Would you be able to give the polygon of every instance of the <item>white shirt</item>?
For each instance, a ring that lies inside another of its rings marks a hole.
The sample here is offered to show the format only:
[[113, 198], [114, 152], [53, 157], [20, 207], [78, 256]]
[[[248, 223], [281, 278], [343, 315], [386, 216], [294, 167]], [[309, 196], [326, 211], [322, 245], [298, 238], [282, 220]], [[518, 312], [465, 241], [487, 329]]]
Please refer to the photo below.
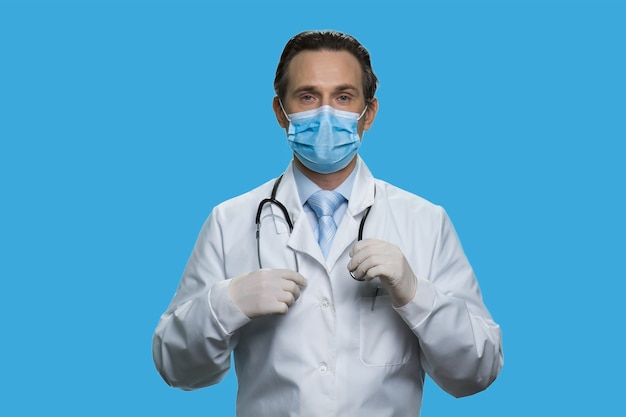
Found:
[[[450, 221], [442, 208], [380, 180], [375, 180], [360, 158], [350, 198], [326, 260], [316, 241], [296, 189], [293, 166], [288, 166], [276, 196], [287, 208], [294, 223], [293, 232], [289, 232], [280, 210], [268, 206], [263, 212], [261, 251], [263, 266], [295, 269], [294, 251], [298, 259], [299, 272], [310, 281], [286, 315], [268, 316], [251, 320], [238, 310], [228, 296], [229, 279], [258, 269], [254, 218], [259, 202], [270, 195], [274, 180], [217, 206], [203, 226], [174, 298], [158, 324], [153, 340], [153, 357], [158, 370], [169, 385], [187, 389], [195, 389], [218, 383], [230, 369], [230, 354], [234, 354], [238, 382], [237, 413], [239, 417], [317, 416], [402, 417], [419, 415], [425, 372], [446, 391], [455, 396], [470, 395], [487, 387], [497, 377], [503, 362], [500, 330], [483, 304], [478, 284]], [[381, 289], [373, 301], [378, 281], [358, 282], [352, 279], [347, 269], [350, 250], [356, 242], [359, 224], [364, 211], [371, 204], [372, 209], [365, 225], [364, 238], [373, 237], [398, 245], [418, 278], [416, 296], [406, 306], [394, 309], [389, 298]]]

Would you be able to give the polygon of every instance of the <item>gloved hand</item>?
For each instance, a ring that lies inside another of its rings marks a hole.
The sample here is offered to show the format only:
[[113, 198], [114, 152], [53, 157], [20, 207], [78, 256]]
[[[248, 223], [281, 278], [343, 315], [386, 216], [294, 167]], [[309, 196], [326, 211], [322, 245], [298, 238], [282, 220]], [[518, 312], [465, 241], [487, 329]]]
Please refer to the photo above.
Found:
[[298, 272], [282, 269], [260, 269], [232, 279], [229, 285], [229, 295], [234, 304], [249, 318], [253, 318], [273, 314], [285, 314], [293, 303], [300, 297], [300, 287], [306, 287], [308, 280]]
[[401, 307], [407, 304], [415, 295], [417, 287], [417, 278], [411, 269], [404, 255], [397, 246], [384, 241], [373, 239], [365, 239], [356, 243], [350, 253], [351, 260], [348, 265], [348, 269], [356, 279], [369, 281], [379, 276], [382, 286], [389, 292], [394, 307]]

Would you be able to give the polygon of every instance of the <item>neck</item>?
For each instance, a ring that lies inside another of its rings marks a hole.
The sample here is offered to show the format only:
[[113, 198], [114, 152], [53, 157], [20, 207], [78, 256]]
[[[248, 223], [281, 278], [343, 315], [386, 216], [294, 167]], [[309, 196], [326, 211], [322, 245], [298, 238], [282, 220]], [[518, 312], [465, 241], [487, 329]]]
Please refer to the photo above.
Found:
[[305, 166], [294, 156], [294, 162], [297, 168], [308, 178], [323, 190], [333, 190], [343, 183], [355, 169], [357, 157], [356, 157], [344, 168], [336, 172], [327, 174], [322, 174], [311, 170]]

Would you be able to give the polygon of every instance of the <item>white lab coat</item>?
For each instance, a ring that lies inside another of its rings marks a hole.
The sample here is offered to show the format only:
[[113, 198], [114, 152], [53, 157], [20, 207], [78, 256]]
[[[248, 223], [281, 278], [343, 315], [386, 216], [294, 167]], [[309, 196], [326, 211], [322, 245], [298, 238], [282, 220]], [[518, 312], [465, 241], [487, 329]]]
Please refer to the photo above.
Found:
[[[340, 223], [327, 259], [323, 257], [310, 223], [301, 205], [290, 164], [278, 189], [277, 197], [287, 208], [294, 222], [294, 230], [290, 235], [282, 214], [275, 206], [266, 206], [262, 218], [261, 243], [263, 268], [295, 268], [294, 250], [298, 260], [300, 273], [310, 281], [300, 297], [285, 315], [269, 316], [250, 320], [237, 309], [228, 296], [229, 279], [258, 269], [254, 218], [259, 202], [270, 195], [274, 180], [217, 206], [204, 224], [177, 291], [169, 307], [162, 316], [152, 341], [155, 365], [168, 384], [185, 389], [195, 389], [218, 383], [228, 372], [233, 351], [238, 381], [237, 415], [241, 417], [318, 416], [403, 417], [419, 415], [425, 371], [441, 387], [454, 396], [470, 395], [487, 387], [497, 376], [502, 366], [501, 333], [483, 303], [477, 282], [451, 223], [443, 209], [421, 198], [374, 178], [359, 157], [354, 186], [345, 215]], [[350, 250], [356, 242], [359, 224], [365, 209], [373, 204], [364, 229], [364, 238], [371, 237], [398, 244], [418, 278], [416, 297], [408, 304], [395, 310], [389, 298], [381, 289], [373, 300], [378, 281], [356, 282], [347, 271]]]

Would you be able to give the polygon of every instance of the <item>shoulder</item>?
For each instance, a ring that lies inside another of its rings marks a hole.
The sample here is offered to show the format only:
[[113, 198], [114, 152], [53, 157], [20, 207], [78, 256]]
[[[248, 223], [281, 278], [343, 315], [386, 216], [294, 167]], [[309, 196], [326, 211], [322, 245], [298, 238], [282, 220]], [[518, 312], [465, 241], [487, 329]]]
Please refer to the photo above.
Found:
[[[383, 208], [382, 212], [388, 224], [398, 231], [399, 241], [405, 241], [409, 240], [411, 244], [437, 241], [443, 235], [454, 229], [451, 221], [445, 209], [440, 205], [434, 203], [421, 196], [415, 194], [383, 181], [376, 180], [377, 193], [376, 202]], [[416, 239], [416, 232], [420, 239]], [[380, 198], [378, 195], [380, 188]]]
[[404, 209], [412, 211], [439, 213], [444, 210], [441, 206], [430, 201], [423, 197], [398, 187], [380, 179], [375, 179], [377, 194], [380, 190], [381, 195], [393, 208], [400, 209]]
[[214, 206], [204, 223], [202, 229], [201, 234], [218, 234], [223, 236], [226, 231], [231, 235], [237, 235], [236, 230], [240, 233], [250, 232], [250, 228], [255, 227], [255, 218], [257, 209], [261, 200], [270, 196], [274, 180], [271, 180], [245, 193], [226, 200]]
[[258, 205], [262, 199], [267, 198], [270, 196], [273, 185], [277, 179], [271, 179], [263, 184], [245, 193], [226, 200], [214, 207], [212, 214], [215, 216], [220, 217], [231, 215], [240, 215], [243, 210], [250, 210], [250, 208]]

